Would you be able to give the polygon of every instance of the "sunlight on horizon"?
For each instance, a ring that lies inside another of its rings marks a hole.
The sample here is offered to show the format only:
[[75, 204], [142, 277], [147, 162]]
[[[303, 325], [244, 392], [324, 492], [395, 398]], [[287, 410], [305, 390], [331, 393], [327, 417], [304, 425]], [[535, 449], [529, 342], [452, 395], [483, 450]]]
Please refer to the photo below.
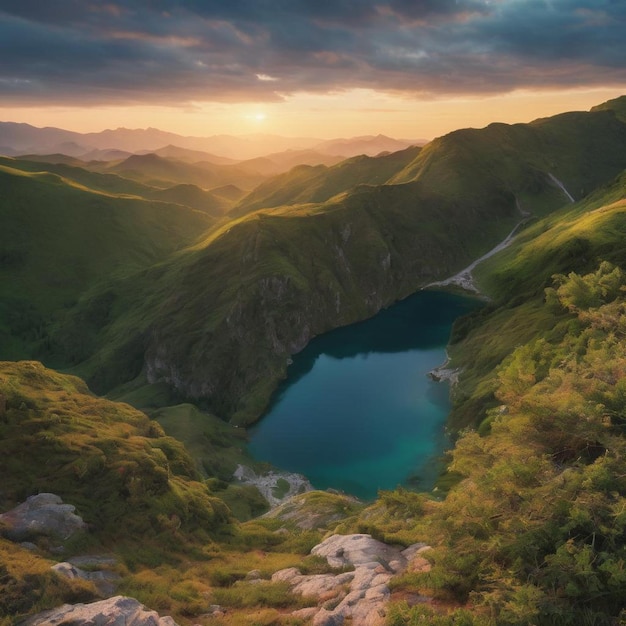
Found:
[[260, 123], [258, 122], [263, 122], [267, 119], [267, 115], [265, 113], [261, 112], [250, 114], [246, 114], [245, 119], [250, 121]]
[[110, 128], [155, 128], [183, 135], [208, 136], [219, 134], [243, 135], [258, 132], [289, 137], [314, 137], [323, 139], [381, 134], [404, 139], [431, 139], [460, 128], [485, 126], [493, 122], [518, 123], [573, 110], [587, 110], [593, 106], [626, 93], [625, 87], [582, 89], [555, 91], [518, 91], [506, 94], [485, 96], [476, 95], [422, 100], [372, 90], [360, 89], [324, 94], [300, 93], [285, 97], [281, 102], [257, 103], [229, 103], [197, 102], [182, 106], [37, 107], [14, 107], [0, 106], [0, 120], [26, 123], [39, 127], [52, 126], [83, 133], [98, 132]]

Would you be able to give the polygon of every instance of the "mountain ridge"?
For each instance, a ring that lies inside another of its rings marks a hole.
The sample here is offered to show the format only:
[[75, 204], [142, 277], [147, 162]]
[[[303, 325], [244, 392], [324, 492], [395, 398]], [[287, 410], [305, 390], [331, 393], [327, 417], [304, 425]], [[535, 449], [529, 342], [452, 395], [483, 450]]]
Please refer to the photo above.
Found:
[[[252, 134], [243, 136], [229, 135], [214, 135], [206, 137], [186, 136], [153, 128], [143, 129], [107, 129], [99, 132], [81, 133], [52, 127], [40, 128], [24, 123], [0, 122], [0, 146], [11, 153], [6, 156], [18, 156], [25, 153], [37, 153], [64, 152], [57, 149], [60, 145], [74, 143], [71, 156], [79, 156], [93, 151], [114, 149], [132, 152], [143, 151], [154, 152], [172, 146], [184, 150], [208, 152], [225, 159], [244, 160], [292, 149], [301, 150], [312, 149], [325, 145], [331, 149], [331, 154], [347, 157], [366, 151], [377, 153], [390, 147], [405, 147], [415, 142], [406, 140], [398, 140], [383, 136], [333, 140], [325, 140], [307, 137], [284, 137], [277, 135]], [[336, 152], [332, 141], [339, 141], [344, 147], [344, 152]]]

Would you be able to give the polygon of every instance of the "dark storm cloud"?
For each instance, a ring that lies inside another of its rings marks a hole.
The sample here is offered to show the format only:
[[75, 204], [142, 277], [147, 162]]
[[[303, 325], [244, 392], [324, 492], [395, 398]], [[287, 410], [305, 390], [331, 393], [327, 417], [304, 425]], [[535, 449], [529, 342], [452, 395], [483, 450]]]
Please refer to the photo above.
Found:
[[626, 83], [626, 4], [621, 0], [348, 0], [131, 0], [122, 1], [68, 0], [0, 0], [0, 103], [170, 103], [211, 100], [274, 100], [298, 91], [330, 91], [359, 87], [420, 94], [496, 92], [523, 87], [550, 87]]

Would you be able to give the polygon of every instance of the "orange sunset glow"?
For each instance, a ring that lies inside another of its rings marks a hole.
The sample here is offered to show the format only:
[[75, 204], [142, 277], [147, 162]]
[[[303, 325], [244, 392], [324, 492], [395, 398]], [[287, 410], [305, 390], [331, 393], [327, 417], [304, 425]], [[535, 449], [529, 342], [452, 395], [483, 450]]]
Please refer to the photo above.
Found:
[[472, 96], [430, 99], [421, 101], [370, 90], [357, 90], [340, 94], [298, 94], [279, 103], [248, 104], [195, 103], [187, 107], [138, 105], [128, 106], [80, 107], [61, 106], [49, 107], [36, 106], [0, 108], [0, 117], [39, 126], [53, 126], [80, 132], [97, 132], [109, 127], [141, 128], [148, 126], [160, 128], [184, 135], [196, 135], [265, 133], [288, 136], [314, 136], [324, 138], [377, 134], [413, 139], [430, 139], [464, 127], [480, 128], [495, 120], [507, 123], [527, 122], [537, 118], [572, 110], [587, 110], [599, 102], [620, 96], [626, 88], [599, 88], [539, 92], [523, 91], [484, 97]]
[[44, 8], [30, 1], [11, 8], [0, 6], [1, 49], [0, 72], [0, 119], [81, 132], [97, 132], [109, 128], [155, 128], [193, 136], [264, 134], [324, 138], [382, 134], [409, 139], [430, 139], [462, 127], [482, 127], [493, 121], [523, 122], [569, 110], [583, 110], [626, 91], [626, 70], [621, 37], [624, 15], [615, 3], [562, 1], [546, 3], [512, 1], [412, 2], [398, 0], [375, 2], [364, 1], [316, 7], [307, 2], [277, 3], [164, 2], [160, 10], [148, 3], [51, 3]]

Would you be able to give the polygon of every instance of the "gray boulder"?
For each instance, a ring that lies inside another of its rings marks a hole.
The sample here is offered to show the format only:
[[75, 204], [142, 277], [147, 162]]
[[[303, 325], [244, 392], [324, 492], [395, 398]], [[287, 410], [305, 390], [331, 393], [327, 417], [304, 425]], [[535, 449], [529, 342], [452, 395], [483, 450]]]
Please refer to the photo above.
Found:
[[[355, 570], [336, 574], [302, 575], [298, 569], [290, 568], [276, 572], [272, 577], [273, 582], [288, 582], [292, 593], [317, 598], [318, 606], [307, 610], [306, 615], [294, 612], [294, 616], [312, 619], [312, 626], [341, 626], [347, 621], [356, 626], [382, 626], [386, 617], [386, 605], [390, 597], [389, 580], [408, 568], [412, 571], [428, 571], [430, 564], [422, 555], [430, 548], [425, 543], [414, 544], [405, 549], [383, 543], [366, 534], [332, 535], [312, 549], [311, 553], [325, 558], [332, 567], [353, 567]], [[419, 601], [428, 601], [427, 597]]]
[[122, 596], [116, 596], [105, 600], [88, 604], [64, 605], [60, 607], [31, 616], [21, 623], [21, 626], [179, 626], [171, 617], [161, 617], [154, 611], [149, 610], [135, 599]]
[[39, 536], [44, 536], [59, 540], [66, 540], [79, 531], [86, 530], [86, 525], [81, 517], [75, 513], [74, 505], [64, 504], [59, 496], [49, 493], [42, 493], [30, 497], [23, 503], [11, 510], [0, 515], [0, 532], [7, 538], [13, 541], [20, 542], [35, 538]]
[[406, 560], [399, 549], [379, 541], [366, 534], [339, 535], [335, 534], [313, 548], [311, 554], [325, 557], [331, 567], [356, 566], [373, 562], [382, 564], [388, 571], [399, 571], [406, 567]]
[[110, 596], [114, 593], [120, 577], [117, 573], [106, 570], [86, 571], [69, 562], [62, 562], [54, 565], [51, 569], [61, 576], [71, 579], [81, 579], [93, 583], [101, 596]]

